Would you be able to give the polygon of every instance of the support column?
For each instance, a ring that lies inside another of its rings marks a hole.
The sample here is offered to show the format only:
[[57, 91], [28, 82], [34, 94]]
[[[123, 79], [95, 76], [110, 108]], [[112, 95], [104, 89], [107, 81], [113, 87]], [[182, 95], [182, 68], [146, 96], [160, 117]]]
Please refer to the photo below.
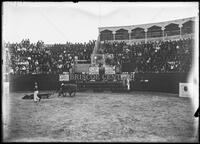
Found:
[[148, 29], [146, 28], [144, 29], [145, 33], [145, 44], [147, 41], [147, 33]]
[[113, 40], [115, 41], [115, 36], [116, 32], [114, 31], [112, 32], [113, 36]]
[[129, 44], [131, 41], [131, 32], [133, 31], [129, 30], [128, 29], [129, 39]]
[[180, 38], [182, 38], [182, 24], [179, 24], [180, 32]]
[[162, 35], [164, 41], [165, 37], [164, 33], [165, 27], [160, 28], [162, 29]]

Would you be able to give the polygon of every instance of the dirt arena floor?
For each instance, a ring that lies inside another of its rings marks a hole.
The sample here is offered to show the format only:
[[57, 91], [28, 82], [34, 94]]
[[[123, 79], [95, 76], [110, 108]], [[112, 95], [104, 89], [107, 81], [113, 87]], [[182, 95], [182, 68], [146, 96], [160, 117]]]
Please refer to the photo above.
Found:
[[9, 93], [9, 102], [7, 105], [10, 109], [7, 114], [8, 118], [8, 122], [4, 122], [4, 141], [7, 142], [69, 142], [92, 142], [96, 141], [105, 142], [196, 142], [199, 140], [194, 137], [194, 120], [191, 101], [189, 98], [181, 98], [176, 95], [163, 93], [138, 92], [124, 93], [113, 93], [107, 92], [103, 93], [83, 92], [77, 93], [75, 97], [57, 97], [57, 94], [52, 95], [49, 99], [42, 99], [40, 103], [36, 104], [31, 100], [25, 100], [21, 98], [26, 94], [31, 94], [26, 92], [21, 93]]

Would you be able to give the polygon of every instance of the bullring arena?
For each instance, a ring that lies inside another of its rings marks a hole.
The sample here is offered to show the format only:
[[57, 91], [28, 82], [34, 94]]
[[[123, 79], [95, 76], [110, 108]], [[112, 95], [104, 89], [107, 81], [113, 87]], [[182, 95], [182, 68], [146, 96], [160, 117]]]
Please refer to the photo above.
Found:
[[[198, 106], [198, 81], [196, 77], [196, 73], [191, 72], [197, 64], [194, 60], [196, 56], [194, 53], [195, 45], [197, 43], [196, 34], [194, 28], [198, 20], [195, 16], [187, 18], [161, 22], [127, 26], [107, 27], [99, 27], [99, 34], [97, 39], [84, 44], [80, 43], [52, 44], [53, 45], [45, 44], [41, 41], [36, 44], [31, 43], [29, 39], [24, 39], [19, 43], [4, 43], [4, 56], [3, 103], [3, 141], [6, 142], [199, 142], [198, 118], [194, 117], [195, 110]], [[62, 88], [61, 84], [65, 84], [70, 90], [69, 83], [77, 86], [76, 92], [74, 96], [70, 96], [58, 95]], [[35, 84], [37, 81], [40, 101], [34, 102]]]
[[119, 141], [138, 142], [153, 142], [157, 141], [162, 142], [195, 142], [194, 131], [194, 124], [193, 113], [191, 109], [191, 100], [188, 98], [179, 98], [177, 95], [171, 94], [152, 92], [151, 93], [143, 92], [119, 93], [95, 93], [87, 92], [77, 93], [75, 97], [58, 98], [56, 95], [52, 95], [49, 99], [44, 99], [36, 105], [30, 100], [22, 100], [22, 96], [31, 92], [17, 92], [15, 93], [10, 93], [10, 118], [10, 124], [7, 125], [8, 131], [8, 136], [6, 141], [12, 141], [17, 142], [24, 141], [29, 142], [34, 141], [39, 142], [44, 141], [53, 142], [79, 141], [77, 142], [86, 141], [86, 142], [93, 141], [110, 141], [115, 142]]

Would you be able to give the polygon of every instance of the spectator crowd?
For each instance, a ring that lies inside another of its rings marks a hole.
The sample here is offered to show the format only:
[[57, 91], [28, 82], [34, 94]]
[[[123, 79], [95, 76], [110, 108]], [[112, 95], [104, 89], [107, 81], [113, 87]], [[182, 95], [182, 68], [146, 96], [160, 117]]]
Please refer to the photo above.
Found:
[[110, 42], [106, 42], [102, 43], [98, 51], [98, 53], [109, 55], [110, 55], [114, 58], [112, 60], [108, 60], [110, 65], [122, 65], [126, 63], [130, 63], [131, 65], [135, 67], [135, 71], [143, 73], [144, 72], [154, 72], [158, 73], [163, 72], [189, 72], [192, 66], [192, 57], [194, 46], [194, 39], [189, 38], [187, 39], [174, 40], [164, 41], [153, 41], [145, 43], [143, 42], [139, 43], [135, 43], [132, 45], [130, 45], [125, 42], [116, 42], [112, 43]]
[[[157, 73], [164, 72], [189, 72], [192, 65], [192, 57], [194, 45], [194, 40], [190, 38], [186, 39], [169, 41], [159, 41], [143, 43], [135, 43], [131, 45], [124, 42], [113, 42], [115, 43], [107, 42], [101, 43], [98, 49], [97, 53], [109, 55], [111, 59], [107, 60], [109, 64], [114, 66], [118, 65], [122, 65], [125, 63], [130, 63], [135, 66], [135, 71], [143, 73], [146, 72], [153, 72]], [[42, 74], [69, 72], [72, 68], [76, 60], [84, 60], [90, 63], [91, 61], [91, 55], [93, 51], [95, 44], [95, 40], [91, 41], [87, 43], [75, 43], [75, 44], [67, 42], [66, 44], [45, 45], [42, 41], [38, 41], [36, 44], [30, 43], [29, 38], [19, 43], [6, 44], [9, 50], [10, 56], [10, 63], [11, 73], [16, 74]]]
[[87, 43], [81, 44], [83, 43], [75, 43], [75, 44], [67, 42], [66, 44], [62, 44], [46, 45], [41, 41], [39, 41], [35, 44], [30, 43], [29, 39], [27, 39], [22, 41], [21, 43], [7, 44], [9, 50], [10, 56], [10, 63], [11, 73], [18, 74], [43, 74], [69, 72], [72, 68], [76, 60], [84, 60], [89, 63], [90, 63], [90, 56], [93, 50], [95, 44], [94, 40]]

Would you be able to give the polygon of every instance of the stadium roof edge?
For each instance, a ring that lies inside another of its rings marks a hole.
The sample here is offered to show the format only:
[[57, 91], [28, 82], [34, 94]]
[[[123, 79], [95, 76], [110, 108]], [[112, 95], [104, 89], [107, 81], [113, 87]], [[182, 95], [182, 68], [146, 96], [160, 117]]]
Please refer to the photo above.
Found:
[[120, 26], [116, 26], [102, 27], [98, 27], [99, 31], [102, 29], [103, 30], [111, 28], [120, 28], [124, 27], [122, 28], [128, 27], [126, 28], [133, 27], [137, 27], [153, 25], [167, 23], [171, 23], [175, 22], [191, 20], [192, 19], [193, 20], [197, 17], [193, 16], [195, 17], [189, 17], [185, 18], [177, 19], [166, 21], [158, 22], [150, 23], [146, 23], [134, 25], [128, 25]]

